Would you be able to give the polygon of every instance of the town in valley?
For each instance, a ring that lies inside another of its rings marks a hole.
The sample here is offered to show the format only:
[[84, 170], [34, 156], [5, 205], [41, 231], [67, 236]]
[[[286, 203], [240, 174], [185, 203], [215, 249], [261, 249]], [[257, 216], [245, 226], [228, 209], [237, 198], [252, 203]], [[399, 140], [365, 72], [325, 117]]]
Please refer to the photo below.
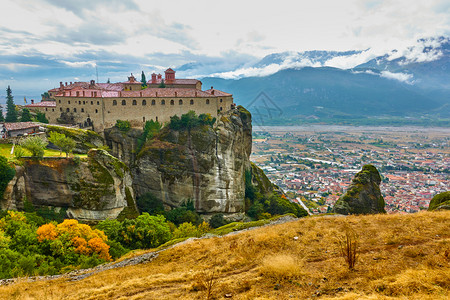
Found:
[[386, 212], [391, 213], [412, 213], [427, 209], [432, 196], [447, 190], [450, 185], [450, 128], [388, 127], [368, 127], [325, 125], [310, 125], [289, 127], [277, 126], [255, 126], [253, 136], [252, 161], [264, 170], [271, 181], [283, 189], [291, 199], [305, 205], [311, 213], [317, 214], [330, 212], [335, 202], [346, 190], [355, 174], [365, 164], [372, 164], [377, 167], [382, 177], [381, 189], [386, 203]]

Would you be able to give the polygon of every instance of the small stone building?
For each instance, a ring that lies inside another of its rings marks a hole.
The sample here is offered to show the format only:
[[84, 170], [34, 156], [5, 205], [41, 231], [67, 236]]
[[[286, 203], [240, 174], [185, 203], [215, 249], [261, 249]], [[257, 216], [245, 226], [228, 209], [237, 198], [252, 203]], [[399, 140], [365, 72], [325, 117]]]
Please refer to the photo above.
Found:
[[1, 137], [4, 138], [15, 137], [20, 136], [37, 133], [39, 132], [39, 125], [38, 123], [30, 122], [18, 122], [16, 123], [3, 123], [0, 131], [1, 133]]

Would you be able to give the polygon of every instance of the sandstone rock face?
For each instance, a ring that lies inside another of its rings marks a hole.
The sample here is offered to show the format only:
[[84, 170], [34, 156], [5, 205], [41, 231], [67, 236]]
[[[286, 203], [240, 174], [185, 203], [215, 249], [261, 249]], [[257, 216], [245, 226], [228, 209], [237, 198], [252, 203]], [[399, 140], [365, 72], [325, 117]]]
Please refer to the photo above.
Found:
[[44, 125], [46, 128], [47, 136], [52, 132], [57, 132], [65, 135], [73, 139], [76, 143], [75, 149], [72, 151], [75, 153], [79, 153], [86, 154], [92, 148], [98, 148], [104, 146], [104, 139], [100, 135], [93, 131], [89, 130], [70, 128], [62, 126], [54, 125]]
[[103, 150], [89, 150], [88, 158], [80, 161], [71, 159], [47, 158], [40, 160], [26, 160], [23, 166], [16, 167], [16, 176], [9, 184], [4, 194], [4, 198], [0, 203], [2, 209], [23, 209], [25, 199], [30, 202], [36, 207], [48, 206], [67, 209], [68, 216], [79, 220], [96, 221], [108, 218], [116, 218], [126, 208], [136, 211], [131, 174], [127, 166], [123, 163]]
[[356, 174], [346, 193], [340, 197], [333, 208], [333, 212], [346, 215], [353, 214], [366, 214], [385, 213], [385, 208], [384, 210], [385, 203], [380, 190], [379, 186], [381, 179], [379, 172], [373, 165], [365, 165], [360, 172]]
[[441, 193], [434, 196], [430, 202], [428, 210], [430, 211], [437, 210], [450, 210], [450, 191], [446, 191]]
[[[243, 211], [245, 188], [244, 176], [245, 170], [251, 168], [249, 158], [251, 151], [252, 136], [251, 113], [240, 107], [220, 115], [213, 127], [206, 125], [196, 127], [190, 130], [172, 130], [165, 128], [158, 137], [149, 142], [139, 153], [130, 165], [133, 177], [133, 185], [137, 196], [150, 192], [155, 196], [163, 201], [166, 206], [177, 207], [184, 201], [190, 199], [194, 202], [196, 210], [203, 213], [234, 213]], [[108, 144], [112, 144], [117, 150], [115, 154], [130, 151], [134, 144], [121, 137], [116, 133], [108, 131], [105, 135]]]

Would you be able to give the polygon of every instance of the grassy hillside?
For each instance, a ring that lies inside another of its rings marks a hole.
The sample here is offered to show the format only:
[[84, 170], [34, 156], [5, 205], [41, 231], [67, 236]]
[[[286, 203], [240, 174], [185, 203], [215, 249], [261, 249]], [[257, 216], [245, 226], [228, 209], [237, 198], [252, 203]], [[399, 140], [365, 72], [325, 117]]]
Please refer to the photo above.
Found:
[[[259, 228], [231, 235], [190, 241], [162, 252], [153, 261], [143, 264], [104, 271], [78, 281], [71, 281], [66, 278], [49, 281], [26, 282], [25, 278], [12, 285], [0, 287], [0, 299], [220, 299], [224, 298], [241, 299], [303, 299], [307, 298], [334, 299], [447, 299], [450, 295], [450, 210], [403, 215], [381, 215], [338, 217], [333, 216], [309, 217], [282, 224]], [[353, 270], [349, 270], [341, 254], [338, 241], [348, 229], [357, 233], [357, 260]]]

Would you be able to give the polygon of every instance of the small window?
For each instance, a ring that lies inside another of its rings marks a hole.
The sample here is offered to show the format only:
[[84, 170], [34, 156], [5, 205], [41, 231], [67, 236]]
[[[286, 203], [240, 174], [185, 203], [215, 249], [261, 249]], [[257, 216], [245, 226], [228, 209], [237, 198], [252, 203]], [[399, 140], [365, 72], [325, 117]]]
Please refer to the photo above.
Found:
[[81, 101], [77, 101], [79, 102], [80, 105], [81, 103]]
[[152, 100], [151, 105], [155, 105], [156, 103], [156, 101], [154, 100]]
[[182, 99], [179, 100], [179, 105], [182, 105], [183, 103]]
[[83, 101], [83, 105], [85, 105], [85, 101]]
[[99, 101], [97, 101], [97, 105], [99, 105]]
[[98, 113], [98, 109], [95, 109], [95, 113]]
[[220, 111], [224, 110], [222, 109], [224, 108], [220, 107]]
[[81, 112], [84, 112], [84, 108], [81, 108]]
[[59, 103], [61, 103], [61, 100], [59, 100]]
[[52, 113], [53, 112], [56, 110], [52, 109]]
[[210, 100], [208, 99], [206, 99], [206, 104], [210, 104]]
[[194, 100], [192, 98], [190, 101], [190, 105], [193, 105], [194, 104]]
[[48, 108], [45, 108], [46, 111], [48, 111]]
[[161, 105], [165, 105], [165, 100], [163, 100], [165, 99], [161, 100]]
[[171, 100], [170, 103], [170, 105], [174, 105], [174, 100]]
[[224, 102], [223, 101], [223, 99], [220, 99], [220, 103]]
[[132, 103], [132, 105], [137, 105], [137, 101], [135, 100], [133, 100]]
[[91, 101], [91, 105], [93, 105], [93, 101]]
[[70, 104], [70, 100], [69, 99], [68, 104]]
[[156, 122], [158, 122], [158, 117], [156, 115]]
[[76, 108], [73, 108], [73, 111], [76, 112], [77, 111]]
[[143, 118], [143, 119], [144, 124], [146, 120], [145, 119], [145, 115]]
[[68, 112], [70, 112], [70, 109], [68, 108], [65, 110]]
[[145, 99], [142, 101], [142, 105], [144, 106], [148, 104], [147, 103]]
[[126, 104], [126, 100], [122, 100], [122, 105], [125, 106]]
[[117, 101], [115, 100], [113, 100], [113, 106], [116, 106], [117, 105]]
[[60, 108], [61, 113], [63, 111], [61, 107]]

